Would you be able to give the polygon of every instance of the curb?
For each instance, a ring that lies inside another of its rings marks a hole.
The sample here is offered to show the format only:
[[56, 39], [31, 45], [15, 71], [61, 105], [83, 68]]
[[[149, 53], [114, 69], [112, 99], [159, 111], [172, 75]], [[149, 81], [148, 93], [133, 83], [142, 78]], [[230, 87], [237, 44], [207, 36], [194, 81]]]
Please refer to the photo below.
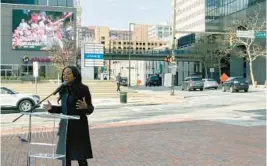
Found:
[[153, 105], [157, 105], [166, 104], [164, 103], [136, 103], [130, 104], [126, 103], [124, 104], [109, 105], [96, 106], [95, 108], [98, 109], [112, 109], [121, 107], [126, 106], [144, 106]]

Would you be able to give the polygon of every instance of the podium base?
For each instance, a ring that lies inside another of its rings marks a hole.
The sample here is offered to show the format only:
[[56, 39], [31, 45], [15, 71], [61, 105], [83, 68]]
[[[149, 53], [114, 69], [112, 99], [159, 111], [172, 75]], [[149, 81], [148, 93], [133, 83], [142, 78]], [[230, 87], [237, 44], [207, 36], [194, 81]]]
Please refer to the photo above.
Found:
[[32, 158], [48, 159], [60, 159], [63, 158], [61, 159], [65, 158], [65, 155], [60, 154], [56, 154], [42, 153], [32, 153], [34, 154], [29, 154], [29, 157]]

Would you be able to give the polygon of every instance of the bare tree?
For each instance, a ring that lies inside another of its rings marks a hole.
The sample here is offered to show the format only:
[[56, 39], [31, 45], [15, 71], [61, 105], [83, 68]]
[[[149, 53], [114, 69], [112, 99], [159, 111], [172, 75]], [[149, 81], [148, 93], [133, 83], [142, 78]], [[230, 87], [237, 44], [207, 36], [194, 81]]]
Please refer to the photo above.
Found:
[[230, 41], [232, 41], [234, 45], [239, 46], [244, 46], [245, 50], [239, 50], [238, 54], [237, 55], [244, 58], [248, 61], [249, 65], [250, 75], [253, 86], [255, 86], [255, 80], [253, 70], [253, 61], [257, 59], [258, 57], [262, 56], [266, 56], [266, 47], [264, 42], [261, 43], [261, 41], [254, 38], [255, 37], [249, 38], [238, 37], [237, 38], [236, 33], [237, 30], [241, 30], [246, 31], [251, 30], [255, 32], [260, 31], [265, 31], [266, 33], [266, 18], [264, 10], [264, 7], [261, 7], [260, 4], [256, 4], [246, 16], [245, 18], [237, 18], [228, 28], [227, 26], [227, 31], [230, 32], [228, 37]]
[[219, 72], [219, 76], [221, 76], [222, 75], [221, 70], [221, 62], [224, 58], [226, 60], [228, 59], [228, 55], [230, 54], [232, 50], [232, 46], [229, 44], [229, 40], [223, 35], [215, 35], [214, 39], [214, 43], [215, 49], [213, 58], [214, 58], [216, 62], [214, 62], [218, 64], [217, 65]]
[[213, 54], [215, 50], [214, 44], [212, 43], [211, 36], [203, 35], [202, 37], [201, 35], [194, 45], [192, 47], [192, 51], [195, 58], [200, 60], [203, 66], [204, 66], [205, 72], [205, 78], [209, 77], [208, 76], [208, 70], [210, 67], [214, 67], [213, 58]]
[[56, 45], [50, 50], [49, 51], [50, 58], [51, 60], [54, 64], [58, 70], [62, 70], [65, 67], [69, 65], [75, 64], [76, 60], [76, 47], [75, 40], [63, 39], [63, 48], [62, 48], [57, 45]]

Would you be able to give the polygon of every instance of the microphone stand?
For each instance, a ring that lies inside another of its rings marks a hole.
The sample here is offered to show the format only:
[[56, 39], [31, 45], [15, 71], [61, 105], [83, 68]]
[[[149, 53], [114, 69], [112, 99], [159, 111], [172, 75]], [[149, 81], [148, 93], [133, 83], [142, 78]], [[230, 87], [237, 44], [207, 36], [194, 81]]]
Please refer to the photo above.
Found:
[[[29, 118], [29, 127], [28, 136], [27, 140], [19, 136], [18, 135], [19, 140], [23, 143], [27, 143], [30, 144], [31, 142], [31, 133], [32, 135], [31, 129], [32, 117], [30, 113]], [[28, 112], [32, 113], [33, 111], [34, 110], [44, 101], [46, 100], [53, 95], [56, 95], [59, 91], [58, 92], [56, 91], [52, 93], [46, 97], [42, 100], [40, 101], [32, 107], [31, 108], [30, 110], [24, 112]], [[17, 117], [17, 118], [12, 121], [13, 122], [15, 122], [25, 115], [26, 114], [21, 114], [21, 115]], [[30, 158], [28, 153], [27, 160], [27, 166], [30, 166]], [[62, 87], [61, 91], [63, 89]]]

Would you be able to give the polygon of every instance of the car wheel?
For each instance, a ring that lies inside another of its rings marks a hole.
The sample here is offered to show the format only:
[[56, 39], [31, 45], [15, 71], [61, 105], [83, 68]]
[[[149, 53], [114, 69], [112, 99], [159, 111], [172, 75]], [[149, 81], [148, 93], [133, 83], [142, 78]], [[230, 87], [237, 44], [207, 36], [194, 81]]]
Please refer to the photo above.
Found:
[[196, 89], [192, 89], [195, 91], [196, 91]]
[[32, 107], [33, 105], [31, 101], [29, 100], [23, 100], [19, 103], [18, 108], [20, 112], [24, 112], [29, 111]]
[[213, 89], [217, 90], [217, 86], [216, 88]]
[[248, 92], [248, 89], [245, 89], [244, 92]]
[[226, 90], [224, 86], [222, 88], [223, 93], [224, 92], [226, 92]]
[[230, 90], [230, 92], [233, 93], [234, 91], [233, 87], [231, 85]]
[[203, 88], [201, 88], [200, 91], [203, 91]]

